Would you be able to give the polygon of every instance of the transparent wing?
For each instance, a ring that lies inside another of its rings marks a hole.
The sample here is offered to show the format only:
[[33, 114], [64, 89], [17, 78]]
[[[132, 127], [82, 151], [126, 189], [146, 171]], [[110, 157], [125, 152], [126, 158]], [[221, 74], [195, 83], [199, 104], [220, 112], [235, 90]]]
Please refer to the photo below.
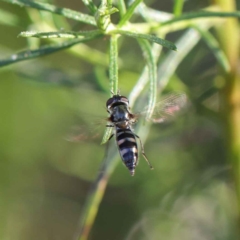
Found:
[[81, 119], [73, 121], [75, 122], [69, 129], [66, 135], [65, 139], [68, 141], [73, 142], [92, 141], [96, 140], [99, 141], [99, 145], [101, 142], [101, 138], [103, 135], [107, 121], [106, 119], [102, 118], [94, 119], [90, 117], [91, 118], [85, 119]]
[[[152, 119], [146, 119], [147, 121], [151, 121], [155, 123], [160, 123], [168, 121], [170, 121], [174, 118], [181, 112], [184, 110], [187, 105], [187, 97], [185, 93], [172, 93], [162, 97], [163, 98], [155, 105], [154, 112], [151, 118]], [[146, 118], [147, 108], [147, 106], [141, 114], [142, 115]]]
[[[81, 114], [81, 116], [76, 118], [73, 125], [69, 128], [69, 132], [66, 135], [65, 139], [72, 142], [91, 141], [95, 140], [102, 144], [107, 142], [112, 133], [113, 128], [106, 128], [106, 125], [108, 125], [107, 116], [101, 118], [94, 116], [89, 116], [89, 114]], [[155, 106], [153, 115], [150, 119], [146, 119], [147, 113], [147, 107], [140, 113], [134, 114], [130, 121], [132, 125], [139, 117], [143, 117], [148, 121], [155, 123], [160, 123], [170, 121], [174, 119], [178, 114], [184, 110], [187, 104], [187, 99], [186, 94], [182, 93], [170, 93], [172, 94], [165, 95]]]

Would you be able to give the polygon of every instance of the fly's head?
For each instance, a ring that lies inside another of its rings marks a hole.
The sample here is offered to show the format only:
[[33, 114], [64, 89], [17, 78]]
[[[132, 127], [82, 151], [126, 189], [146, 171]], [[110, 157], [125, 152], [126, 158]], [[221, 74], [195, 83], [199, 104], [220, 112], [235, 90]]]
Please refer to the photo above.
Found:
[[113, 95], [112, 97], [107, 100], [106, 104], [107, 110], [111, 112], [112, 108], [119, 105], [125, 105], [127, 109], [129, 106], [129, 101], [127, 97], [119, 95], [118, 93], [117, 95]]

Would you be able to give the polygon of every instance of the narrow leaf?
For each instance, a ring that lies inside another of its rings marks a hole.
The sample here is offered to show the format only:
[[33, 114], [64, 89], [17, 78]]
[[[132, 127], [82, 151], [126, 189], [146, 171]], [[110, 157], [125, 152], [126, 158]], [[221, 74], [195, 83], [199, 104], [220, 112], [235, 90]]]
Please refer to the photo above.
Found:
[[[129, 101], [131, 104], [133, 106], [136, 100], [140, 94], [145, 88], [145, 87], [149, 80], [148, 74], [148, 70], [147, 66], [145, 66], [141, 74], [141, 75], [133, 88], [129, 96]], [[151, 52], [155, 53], [154, 54], [155, 61], [157, 61], [162, 51], [162, 46], [157, 44], [153, 44], [152, 47]]]
[[226, 73], [230, 71], [230, 65], [228, 60], [225, 54], [220, 47], [219, 44], [212, 34], [208, 31], [206, 30], [202, 30], [202, 29], [198, 27], [194, 27], [201, 35], [203, 39], [207, 44], [212, 51], [219, 63]]
[[152, 51], [152, 50], [151, 46], [149, 42], [145, 40], [138, 40], [144, 54], [145, 58], [147, 62], [148, 70], [148, 75], [150, 83], [149, 94], [149, 102], [147, 112], [147, 119], [150, 119], [153, 113], [157, 98], [157, 68], [155, 59], [154, 54]]
[[26, 6], [24, 7], [29, 7], [41, 10], [47, 11], [52, 13], [61, 15], [67, 18], [73, 19], [77, 21], [83, 22], [88, 24], [96, 26], [96, 23], [94, 17], [91, 16], [86, 14], [81, 13], [77, 11], [69, 10], [71, 9], [57, 7], [53, 5], [45, 3], [38, 2], [26, 0], [3, 0], [3, 1], [21, 6], [21, 7]]
[[153, 35], [143, 34], [137, 33], [121, 30], [114, 30], [113, 33], [120, 33], [120, 34], [135, 38], [139, 39], [139, 38], [151, 41], [152, 42], [162, 45], [162, 46], [176, 51], [177, 49], [177, 47], [171, 42], [157, 37]]
[[138, 7], [137, 9], [140, 15], [148, 22], [161, 22], [166, 21], [173, 18], [171, 17], [174, 16], [170, 13], [165, 12], [153, 9], [148, 7], [143, 3], [141, 3]]
[[95, 38], [91, 37], [88, 37], [90, 38], [78, 39], [72, 40], [61, 43], [48, 45], [43, 46], [38, 49], [34, 50], [29, 50], [23, 51], [19, 53], [13, 55], [9, 58], [8, 59], [0, 60], [0, 67], [3, 66], [30, 59], [45, 55], [53, 53], [70, 47], [79, 43], [88, 41]]
[[22, 32], [17, 36], [22, 37], [27, 37], [44, 38], [77, 38], [82, 39], [86, 37], [93, 37], [101, 34], [100, 30], [95, 30], [91, 31], [78, 31], [80, 32], [67, 31], [47, 32], [36, 32], [30, 31]]
[[205, 11], [202, 11], [198, 12], [194, 12], [182, 14], [181, 16], [173, 18], [173, 19], [166, 21], [160, 24], [161, 26], [170, 24], [176, 22], [191, 19], [199, 18], [216, 17], [221, 17], [225, 18], [232, 17], [240, 17], [240, 11], [232, 12], [215, 12]]
[[90, 0], [82, 0], [82, 1], [92, 14], [96, 14], [95, 13], [97, 10], [97, 8], [94, 3]]
[[135, 0], [128, 9], [124, 16], [122, 18], [118, 25], [119, 28], [123, 26], [131, 17], [133, 15], [134, 11], [136, 8], [143, 0]]
[[[200, 34], [194, 29], [191, 28], [186, 31], [176, 43], [180, 47], [178, 48], [182, 50], [177, 54], [173, 52], [168, 52], [164, 59], [158, 67], [158, 92], [162, 92], [168, 83], [173, 74], [175, 73], [177, 68], [182, 61], [186, 56], [200, 40], [201, 38]], [[204, 29], [207, 29], [211, 26], [203, 26]]]

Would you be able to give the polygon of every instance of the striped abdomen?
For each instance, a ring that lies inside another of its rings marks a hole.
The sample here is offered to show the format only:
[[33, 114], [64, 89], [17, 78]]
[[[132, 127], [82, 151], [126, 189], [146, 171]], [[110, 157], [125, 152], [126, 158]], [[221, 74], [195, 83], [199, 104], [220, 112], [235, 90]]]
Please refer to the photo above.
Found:
[[132, 129], [124, 129], [116, 128], [116, 139], [119, 150], [122, 160], [126, 166], [129, 170], [131, 175], [133, 176], [135, 172], [135, 168], [138, 160], [138, 150], [135, 136], [131, 130]]

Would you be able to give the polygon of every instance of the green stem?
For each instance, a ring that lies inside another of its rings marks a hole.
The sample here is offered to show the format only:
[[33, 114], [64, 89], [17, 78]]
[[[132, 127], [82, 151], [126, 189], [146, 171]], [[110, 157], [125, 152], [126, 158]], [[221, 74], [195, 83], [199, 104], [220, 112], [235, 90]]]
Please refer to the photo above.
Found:
[[110, 50], [109, 67], [110, 87], [111, 92], [112, 92], [115, 94], [117, 94], [118, 90], [118, 41], [117, 43], [118, 36], [115, 34], [111, 36], [110, 45]]
[[126, 11], [126, 6], [124, 0], [119, 0], [118, 2], [118, 6], [120, 14], [121, 17], [125, 15]]
[[[110, 44], [109, 63], [109, 69], [110, 87], [110, 93], [116, 95], [118, 92], [118, 41], [118, 36], [114, 34], [114, 35], [111, 36]], [[106, 127], [101, 143], [101, 144], [105, 144], [109, 139], [112, 133], [112, 128]]]
[[175, 17], [176, 17], [181, 15], [182, 13], [183, 6], [184, 4], [184, 0], [175, 0], [174, 7], [174, 12], [173, 10]]
[[112, 6], [112, 0], [107, 0], [107, 7], [111, 8]]
[[[240, 227], [240, 123], [240, 84], [239, 61], [240, 37], [239, 24], [237, 19], [227, 19], [217, 30], [221, 46], [227, 57], [230, 64], [230, 71], [224, 74], [225, 82], [225, 86], [221, 92], [222, 104], [222, 115], [225, 122], [225, 126], [226, 134], [225, 136], [228, 154], [228, 158], [232, 166], [233, 174], [235, 185], [237, 200], [238, 211], [237, 216], [238, 224]], [[236, 11], [236, 1], [232, 0], [224, 1], [226, 0], [214, 0], [224, 11]]]
[[103, 160], [103, 164], [101, 167], [97, 177], [90, 191], [86, 200], [86, 203], [81, 213], [81, 217], [80, 217], [77, 231], [76, 231], [74, 239], [77, 240], [87, 240], [91, 229], [93, 225], [102, 199], [108, 182], [108, 180], [115, 168], [119, 160], [117, 151], [114, 142], [112, 142], [108, 148], [107, 148], [105, 156]]

